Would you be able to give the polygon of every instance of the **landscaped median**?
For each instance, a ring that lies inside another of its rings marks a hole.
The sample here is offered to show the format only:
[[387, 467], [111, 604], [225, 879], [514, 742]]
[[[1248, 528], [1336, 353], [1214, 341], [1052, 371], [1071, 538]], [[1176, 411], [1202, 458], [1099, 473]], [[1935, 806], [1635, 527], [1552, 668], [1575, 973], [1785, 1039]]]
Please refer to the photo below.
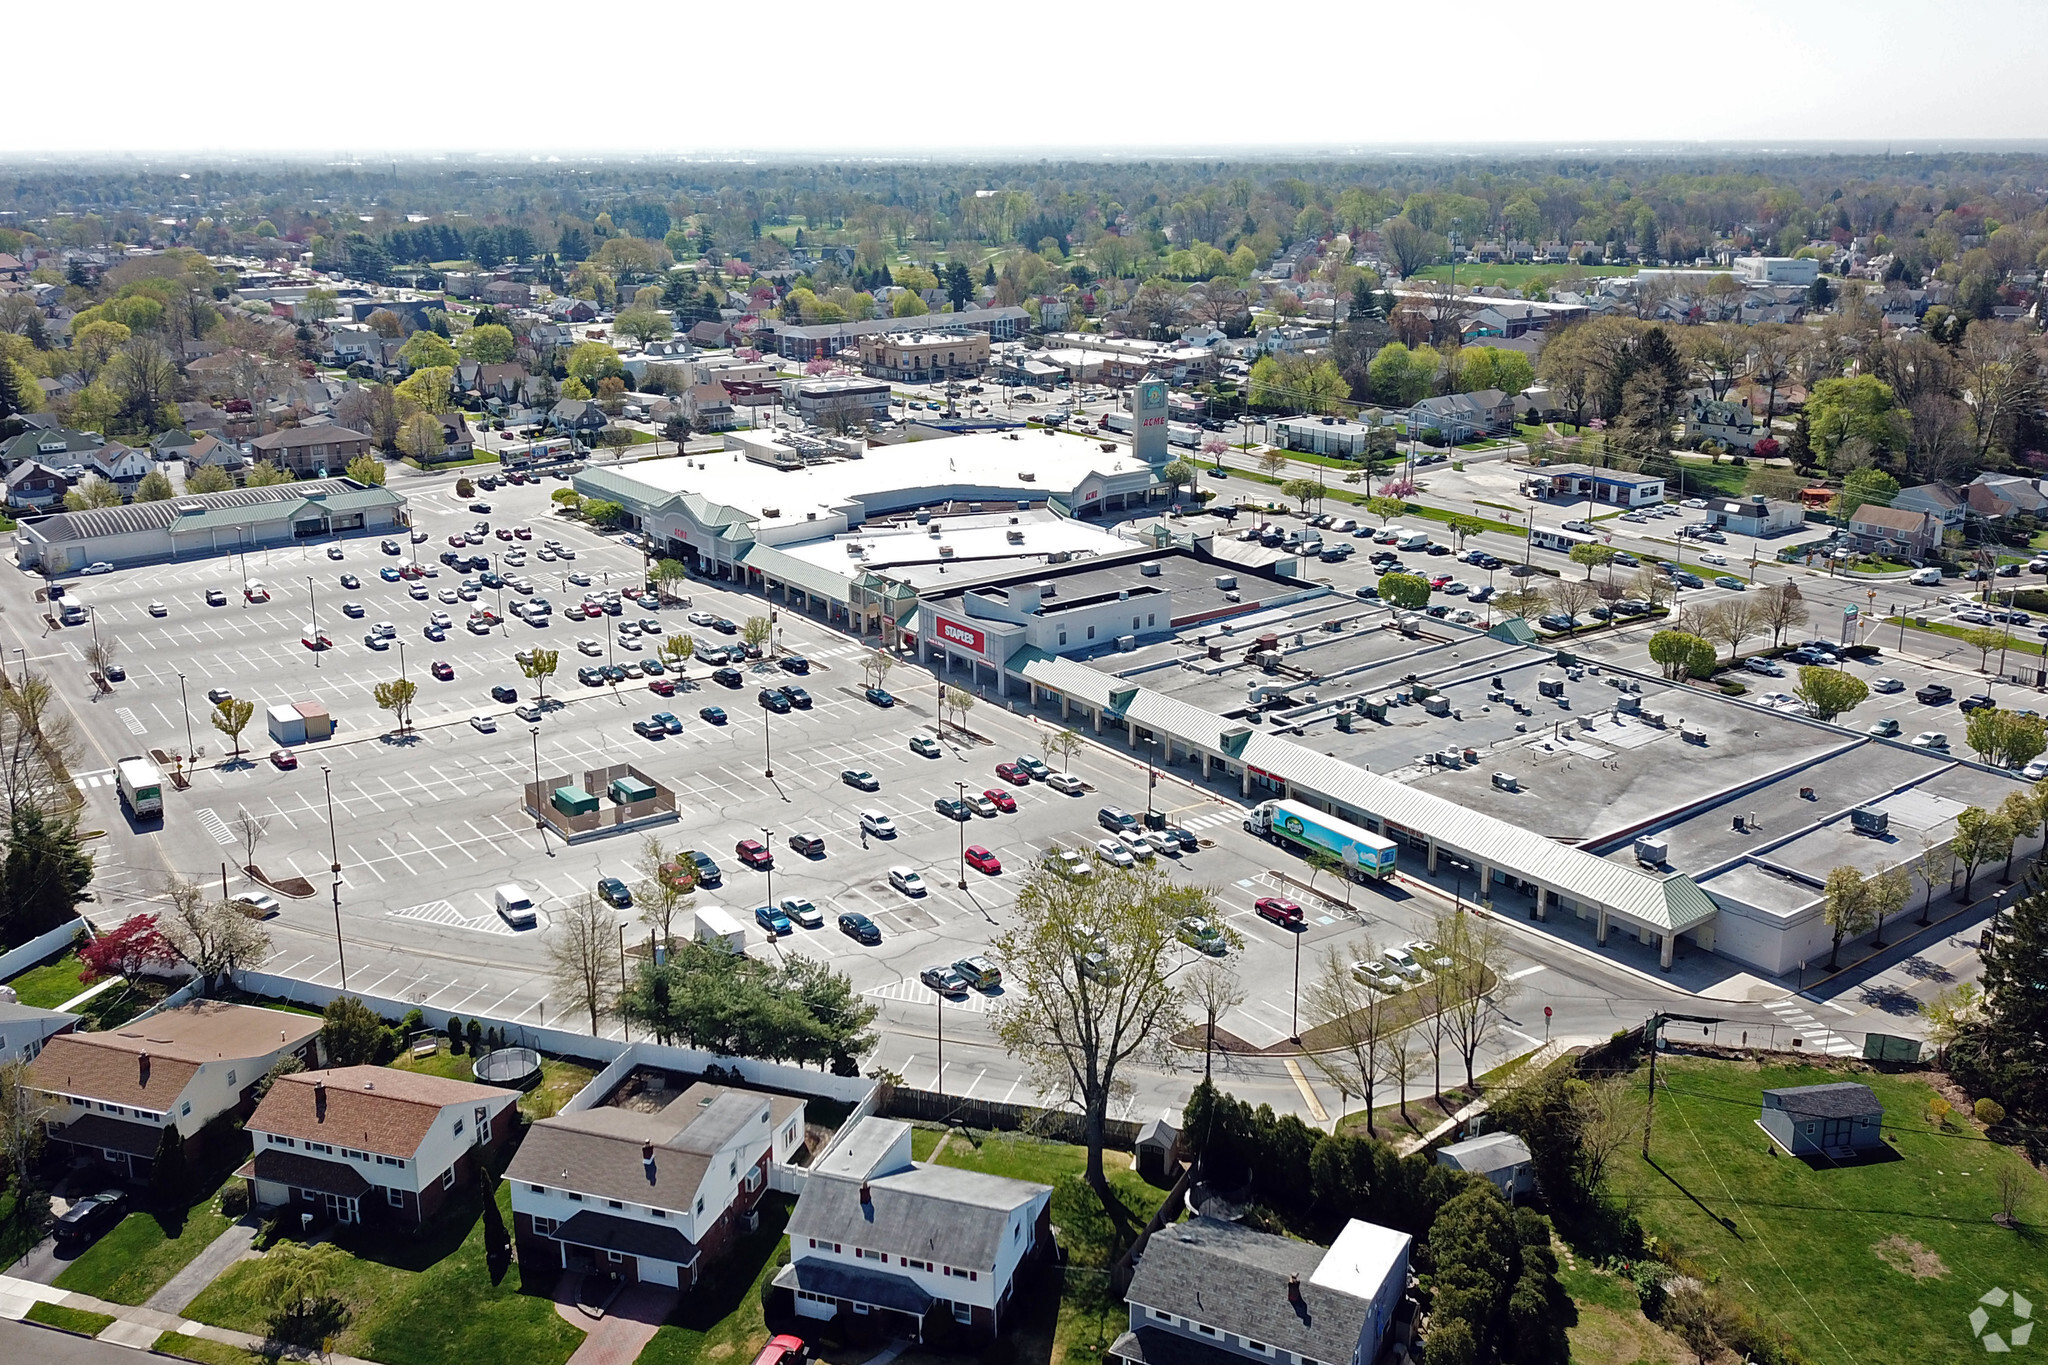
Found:
[[[1885, 619], [1884, 625], [1895, 628], [1902, 626], [1909, 630], [1948, 637], [1979, 648], [1974, 637], [1978, 631], [1988, 630], [1995, 634], [2001, 634], [1995, 627], [1981, 627], [1929, 620], [1922, 625], [1918, 619], [1893, 616]], [[2001, 652], [2007, 652], [2040, 657], [2048, 652], [2043, 642], [2024, 638], [2006, 633], [2008, 637], [1982, 651], [1986, 657]]]
[[29, 1320], [87, 1337], [95, 1337], [116, 1321], [112, 1315], [87, 1310], [75, 1309], [45, 1301], [38, 1301], [31, 1306], [25, 1316]]

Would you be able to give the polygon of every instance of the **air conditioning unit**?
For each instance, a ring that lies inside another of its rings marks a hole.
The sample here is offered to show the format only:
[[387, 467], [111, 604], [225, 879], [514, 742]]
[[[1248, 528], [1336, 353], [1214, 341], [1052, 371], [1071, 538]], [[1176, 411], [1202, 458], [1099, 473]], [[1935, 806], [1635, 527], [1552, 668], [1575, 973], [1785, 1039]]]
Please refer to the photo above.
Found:
[[1494, 772], [1491, 777], [1491, 783], [1496, 789], [1507, 792], [1519, 792], [1519, 784], [1518, 779], [1515, 775], [1504, 772]]
[[1633, 845], [1634, 855], [1639, 862], [1649, 866], [1662, 867], [1668, 860], [1668, 842], [1664, 837], [1644, 836], [1636, 839]]
[[1157, 561], [1143, 563], [1140, 567], [1140, 573], [1144, 576], [1160, 576], [1162, 572], [1162, 565]]
[[1876, 836], [1882, 836], [1888, 833], [1889, 819], [1888, 812], [1871, 808], [1857, 808], [1850, 812], [1852, 828], [1859, 833]]
[[1136, 636], [1127, 634], [1117, 637], [1116, 641], [1117, 649], [1121, 652], [1133, 652], [1137, 646]]

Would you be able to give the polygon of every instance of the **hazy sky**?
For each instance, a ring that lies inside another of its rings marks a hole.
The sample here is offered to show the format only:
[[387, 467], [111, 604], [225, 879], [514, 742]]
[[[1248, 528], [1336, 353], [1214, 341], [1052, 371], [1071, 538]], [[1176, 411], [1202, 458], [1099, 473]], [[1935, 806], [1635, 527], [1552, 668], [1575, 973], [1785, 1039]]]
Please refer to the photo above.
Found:
[[1073, 6], [785, 1], [769, 6], [578, 8], [520, 0], [483, 6], [368, 0], [314, 7], [204, 0], [174, 9], [118, 2], [112, 6], [27, 5], [9, 21], [9, 101], [0, 122], [0, 153], [18, 154], [144, 151], [502, 151], [787, 152], [858, 148], [901, 153], [1053, 148], [1356, 146], [1474, 142], [1596, 143], [2048, 139], [2043, 0], [1735, 0], [1715, 6], [1477, 0], [1407, 5], [1088, 4]]

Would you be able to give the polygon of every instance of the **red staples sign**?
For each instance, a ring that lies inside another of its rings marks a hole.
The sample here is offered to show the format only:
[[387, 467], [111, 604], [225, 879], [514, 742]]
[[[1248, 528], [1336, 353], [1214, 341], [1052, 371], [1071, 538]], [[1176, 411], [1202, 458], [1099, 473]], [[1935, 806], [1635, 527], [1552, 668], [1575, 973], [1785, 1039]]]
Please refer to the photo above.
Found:
[[981, 631], [949, 620], [943, 617], [934, 617], [936, 635], [939, 640], [967, 649], [979, 654], [985, 654], [985, 634]]

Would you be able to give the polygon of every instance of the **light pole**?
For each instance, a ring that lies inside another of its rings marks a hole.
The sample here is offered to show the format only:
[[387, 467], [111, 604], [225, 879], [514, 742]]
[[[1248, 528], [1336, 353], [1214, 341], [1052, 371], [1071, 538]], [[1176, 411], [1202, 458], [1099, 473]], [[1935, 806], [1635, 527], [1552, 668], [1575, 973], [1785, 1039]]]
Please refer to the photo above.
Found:
[[180, 683], [181, 701], [187, 738], [186, 764], [192, 763], [194, 745], [190, 721], [189, 702], [186, 687], [186, 675], [181, 672], [177, 675]]
[[323, 764], [322, 769], [330, 830], [331, 863], [330, 868], [338, 961], [341, 990], [346, 991], [346, 965], [339, 904], [341, 866], [338, 859], [338, 833], [334, 820], [331, 787], [331, 766]]
[[[959, 859], [958, 890], [967, 890], [967, 880], [965, 876], [965, 863], [964, 858], [965, 840], [964, 836], [966, 821], [955, 816], [955, 821], [959, 834]], [[965, 782], [956, 780], [956, 797], [964, 808], [964, 798]]]
[[[311, 614], [310, 632], [314, 648], [316, 669], [321, 666], [322, 641], [317, 621], [317, 602], [315, 594], [313, 578], [309, 575], [306, 580], [309, 592], [309, 610]], [[247, 596], [245, 590], [245, 608], [247, 604]]]
[[771, 779], [774, 777], [772, 762], [772, 742], [771, 738], [773, 710], [764, 705], [763, 709], [764, 735], [764, 776]]
[[1298, 1046], [1300, 1042], [1300, 1031], [1298, 1025], [1299, 999], [1300, 952], [1301, 940], [1306, 931], [1305, 918], [1303, 923], [1294, 929], [1295, 939], [1295, 946], [1293, 976], [1293, 988], [1290, 1004], [1291, 1017], [1290, 1030], [1290, 1041]]
[[1149, 829], [1154, 812], [1154, 796], [1157, 780], [1157, 767], [1153, 756], [1160, 742], [1157, 736], [1148, 735], [1144, 741], [1146, 748], [1148, 772], [1147, 801], [1147, 826]]
[[767, 901], [772, 910], [776, 903], [773, 897], [773, 859], [772, 830], [767, 827], [762, 827], [763, 845], [768, 854], [768, 862], [763, 866], [767, 879]]
[[534, 769], [534, 792], [536, 827], [542, 837], [544, 850], [550, 857], [555, 856], [547, 837], [547, 823], [540, 811], [540, 803], [544, 798], [541, 788], [538, 748], [539, 726], [530, 726], [530, 733], [533, 739]]

